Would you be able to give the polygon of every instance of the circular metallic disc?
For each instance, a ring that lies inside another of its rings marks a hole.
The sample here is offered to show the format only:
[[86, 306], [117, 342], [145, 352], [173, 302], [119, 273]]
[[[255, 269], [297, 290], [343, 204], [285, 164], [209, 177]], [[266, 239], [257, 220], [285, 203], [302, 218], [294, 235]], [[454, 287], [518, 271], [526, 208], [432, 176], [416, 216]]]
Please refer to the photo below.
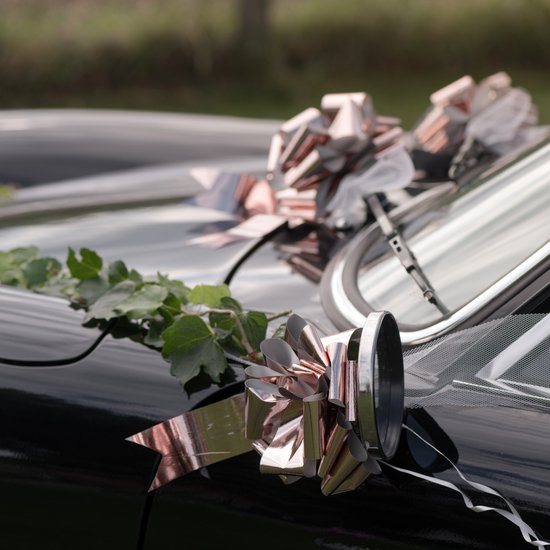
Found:
[[394, 318], [389, 312], [375, 312], [368, 315], [360, 335], [358, 348], [351, 359], [357, 361], [357, 419], [355, 423], [356, 432], [364, 444], [368, 446], [369, 453], [379, 459], [389, 459], [394, 455], [398, 445], [401, 431], [404, 407], [404, 379], [402, 350], [398, 327]]

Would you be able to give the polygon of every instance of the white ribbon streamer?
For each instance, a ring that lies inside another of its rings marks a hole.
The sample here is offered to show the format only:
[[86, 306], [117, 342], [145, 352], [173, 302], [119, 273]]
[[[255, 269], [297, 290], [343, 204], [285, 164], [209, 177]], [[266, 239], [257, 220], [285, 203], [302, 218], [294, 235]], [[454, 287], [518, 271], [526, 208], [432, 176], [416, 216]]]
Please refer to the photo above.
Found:
[[514, 88], [481, 111], [473, 116], [466, 126], [465, 133], [466, 138], [476, 139], [500, 154], [507, 152], [515, 148], [517, 142], [521, 144], [521, 137], [523, 132], [536, 124], [536, 117], [531, 97], [525, 90]]
[[493, 495], [502, 499], [508, 507], [508, 510], [496, 507], [480, 505], [474, 505], [471, 499], [458, 487], [454, 484], [450, 482], [432, 477], [413, 471], [395, 466], [386, 462], [381, 462], [387, 466], [395, 470], [424, 480], [430, 483], [448, 488], [460, 494], [467, 508], [478, 513], [482, 512], [493, 511], [499, 514], [515, 525], [519, 528], [525, 541], [534, 546], [540, 548], [550, 546], [550, 543], [539, 539], [532, 528], [522, 519], [519, 513], [510, 500], [497, 491], [485, 485], [468, 480], [455, 464], [453, 461], [408, 426], [403, 425], [403, 429], [407, 430], [419, 439], [446, 460], [457, 473], [464, 482], [483, 493]]
[[384, 192], [404, 188], [409, 185], [414, 176], [414, 166], [408, 153], [403, 146], [399, 146], [380, 157], [378, 161], [362, 172], [351, 172], [343, 178], [335, 194], [326, 207], [330, 214], [326, 221], [329, 226], [338, 226], [340, 220], [345, 220], [350, 226], [358, 225], [364, 221], [365, 204], [361, 199], [375, 193]]

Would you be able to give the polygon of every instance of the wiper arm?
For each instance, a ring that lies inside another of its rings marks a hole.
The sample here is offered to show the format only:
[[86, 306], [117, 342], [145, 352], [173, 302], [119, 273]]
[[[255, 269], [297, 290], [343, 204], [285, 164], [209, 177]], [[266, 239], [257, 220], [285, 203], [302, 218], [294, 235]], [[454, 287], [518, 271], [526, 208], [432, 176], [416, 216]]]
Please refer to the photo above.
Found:
[[425, 299], [436, 306], [442, 314], [446, 314], [450, 312], [437, 296], [430, 283], [427, 277], [423, 272], [406, 242], [388, 216], [378, 198], [374, 194], [366, 199], [367, 203], [388, 243], [393, 253], [422, 292]]

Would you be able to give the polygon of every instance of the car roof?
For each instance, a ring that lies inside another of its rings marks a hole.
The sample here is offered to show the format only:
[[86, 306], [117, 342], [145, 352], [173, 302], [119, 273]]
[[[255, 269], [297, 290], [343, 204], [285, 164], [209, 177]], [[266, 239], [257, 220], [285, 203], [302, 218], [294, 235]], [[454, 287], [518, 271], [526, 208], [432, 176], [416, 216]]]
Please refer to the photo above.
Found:
[[41, 110], [0, 111], [0, 182], [25, 186], [54, 181], [59, 181], [147, 166], [194, 161], [206, 161], [222, 158], [230, 159], [237, 156], [266, 155], [272, 135], [279, 125], [276, 121], [219, 116], [110, 110], [45, 109]]

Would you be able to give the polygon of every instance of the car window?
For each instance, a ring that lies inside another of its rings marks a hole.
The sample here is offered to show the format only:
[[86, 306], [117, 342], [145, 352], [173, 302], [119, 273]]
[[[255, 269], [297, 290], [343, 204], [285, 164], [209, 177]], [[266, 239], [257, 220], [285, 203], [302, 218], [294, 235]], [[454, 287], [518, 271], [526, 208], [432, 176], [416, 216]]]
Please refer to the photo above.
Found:
[[[550, 235], [550, 144], [546, 143], [529, 155], [510, 165], [471, 184], [424, 220], [418, 220], [401, 229], [408, 245], [436, 294], [439, 302], [451, 313], [462, 307], [521, 263], [548, 242]], [[426, 300], [417, 286], [387, 246], [376, 257], [367, 249], [357, 275], [357, 284], [362, 297], [372, 309], [391, 310], [401, 324], [422, 325], [440, 320], [444, 315], [441, 309]]]

